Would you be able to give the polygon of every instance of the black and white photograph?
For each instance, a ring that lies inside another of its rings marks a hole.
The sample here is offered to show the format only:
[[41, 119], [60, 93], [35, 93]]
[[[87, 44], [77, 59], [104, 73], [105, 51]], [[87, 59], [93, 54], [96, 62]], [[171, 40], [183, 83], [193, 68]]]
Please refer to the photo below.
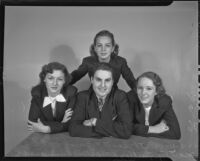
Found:
[[81, 6], [63, 5], [53, 6], [4, 5], [3, 55], [3, 100], [4, 122], [4, 157], [92, 157], [99, 158], [103, 157], [146, 158], [169, 158], [174, 161], [198, 161], [198, 112], [199, 108], [198, 67], [198, 1], [174, 1], [170, 4], [165, 6]]

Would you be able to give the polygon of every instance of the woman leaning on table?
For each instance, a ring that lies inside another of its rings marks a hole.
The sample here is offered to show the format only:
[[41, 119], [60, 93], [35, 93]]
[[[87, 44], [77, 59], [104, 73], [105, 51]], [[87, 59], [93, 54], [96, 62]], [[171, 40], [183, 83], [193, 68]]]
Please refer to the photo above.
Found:
[[74, 105], [77, 91], [76, 87], [68, 85], [70, 81], [71, 77], [67, 70], [67, 69], [64, 65], [57, 62], [52, 62], [43, 66], [41, 71], [39, 75], [40, 79], [40, 83], [31, 89], [31, 93], [32, 97], [30, 109], [29, 114], [28, 127], [29, 131], [39, 132], [44, 133], [56, 133], [64, 131], [68, 131], [69, 121], [73, 112], [72, 110]]
[[137, 78], [137, 94], [132, 90], [128, 93], [128, 97], [133, 116], [133, 134], [148, 137], [155, 137], [173, 139], [180, 139], [181, 135], [181, 133], [178, 121], [172, 106], [172, 101], [171, 97], [166, 94], [165, 91], [161, 78], [155, 73], [153, 72], [145, 72]]

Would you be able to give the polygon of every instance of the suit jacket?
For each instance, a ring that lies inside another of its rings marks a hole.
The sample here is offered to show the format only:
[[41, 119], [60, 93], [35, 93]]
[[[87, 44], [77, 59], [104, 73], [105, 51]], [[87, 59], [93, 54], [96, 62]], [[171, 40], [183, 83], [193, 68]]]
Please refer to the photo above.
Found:
[[[77, 102], [75, 106], [75, 109], [71, 120], [71, 124], [69, 129], [69, 133], [71, 136], [84, 137], [99, 137], [110, 136], [122, 138], [129, 138], [131, 134], [132, 128], [131, 120], [128, 101], [126, 94], [121, 90], [117, 89], [113, 89], [109, 95], [107, 95], [106, 99], [101, 112], [99, 111], [98, 107], [97, 98], [92, 88], [88, 89], [90, 90], [82, 91], [80, 92], [77, 97]], [[96, 127], [92, 127], [84, 126], [82, 121], [87, 120], [92, 118], [97, 118]]]
[[[149, 124], [150, 125], [148, 126], [145, 125], [145, 112], [143, 107], [134, 91], [130, 91], [127, 95], [129, 100], [131, 113], [132, 113], [133, 125], [133, 134], [142, 136], [151, 137], [156, 137], [172, 139], [180, 139], [181, 135], [180, 127], [176, 116], [174, 111], [172, 107], [172, 102], [171, 98], [167, 95], [166, 94], [159, 97], [155, 97], [154, 101], [151, 108], [149, 115]], [[161, 120], [165, 120], [169, 128], [169, 130], [165, 132], [157, 134], [149, 133], [148, 132], [149, 127], [150, 126], [153, 126], [159, 123], [160, 123]]]
[[55, 133], [59, 132], [66, 131], [68, 130], [69, 122], [71, 121], [69, 121], [65, 123], [61, 123], [62, 120], [64, 116], [65, 112], [68, 108], [72, 108], [73, 109], [75, 102], [77, 90], [76, 87], [71, 86], [63, 87], [62, 91], [61, 92], [65, 98], [66, 100], [66, 102], [56, 102], [56, 115], [54, 118], [53, 115], [51, 105], [52, 104], [50, 104], [45, 107], [43, 107], [43, 103], [45, 95], [46, 96], [48, 96], [46, 86], [44, 85], [38, 85], [34, 87], [33, 86], [31, 93], [32, 97], [31, 104], [29, 112], [29, 120], [35, 122], [37, 122], [37, 119], [40, 118], [41, 122], [42, 122], [46, 125], [50, 126], [51, 132], [51, 133]]
[[[112, 56], [110, 61], [109, 63], [112, 68], [113, 68], [114, 86], [117, 86], [117, 84], [121, 75], [123, 76], [123, 77], [126, 81], [130, 88], [133, 89], [135, 88], [135, 79], [133, 74], [130, 68], [128, 67], [126, 59], [115, 55], [116, 56]], [[95, 56], [89, 56], [85, 58], [84, 58], [81, 65], [79, 66], [77, 70], [75, 70], [71, 73], [72, 79], [70, 84], [74, 84], [75, 83], [88, 73], [89, 77], [91, 77], [92, 73], [92, 72], [96, 66], [96, 65], [100, 63], [98, 60], [99, 59]]]

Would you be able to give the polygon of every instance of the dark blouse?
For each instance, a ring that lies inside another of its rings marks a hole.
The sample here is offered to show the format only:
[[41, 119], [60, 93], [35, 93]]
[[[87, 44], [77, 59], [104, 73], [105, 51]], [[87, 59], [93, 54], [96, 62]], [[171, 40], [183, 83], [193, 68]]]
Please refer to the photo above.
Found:
[[[71, 136], [80, 137], [101, 137], [110, 136], [127, 139], [131, 136], [132, 128], [131, 120], [128, 101], [126, 94], [126, 93], [118, 89], [114, 90], [112, 90], [110, 94], [107, 96], [101, 112], [99, 110], [98, 105], [98, 101], [96, 96], [91, 87], [89, 90], [83, 91], [78, 94], [74, 112], [71, 120], [71, 124], [69, 130], [69, 132]], [[97, 118], [96, 126], [94, 127], [85, 126], [83, 125], [83, 121], [87, 120], [92, 118]]]
[[[180, 139], [181, 135], [180, 127], [176, 116], [174, 111], [172, 107], [172, 102], [171, 97], [165, 94], [159, 97], [155, 97], [154, 101], [151, 108], [149, 115], [149, 124], [150, 125], [148, 126], [145, 125], [145, 112], [143, 107], [134, 91], [130, 91], [129, 93], [128, 91], [128, 97], [130, 105], [130, 109], [132, 114], [133, 122], [133, 134], [142, 136], [151, 137], [156, 137], [172, 139]], [[161, 122], [161, 120], [165, 120], [169, 129], [169, 130], [159, 134], [149, 133], [148, 132], [149, 127], [150, 126], [153, 126]]]
[[[112, 68], [113, 68], [114, 74], [113, 73], [114, 79], [114, 86], [117, 86], [117, 84], [122, 73], [123, 78], [124, 78], [131, 89], [134, 89], [135, 87], [135, 79], [133, 74], [130, 68], [128, 67], [126, 59], [115, 55], [116, 56], [112, 56], [109, 63]], [[89, 77], [91, 77], [92, 73], [92, 72], [97, 64], [100, 63], [97, 58], [96, 56], [90, 56], [83, 58], [82, 64], [79, 66], [77, 70], [75, 70], [71, 73], [72, 79], [70, 84], [74, 84], [75, 83], [88, 73]]]
[[64, 131], [68, 131], [68, 128], [70, 120], [69, 121], [65, 123], [61, 123], [61, 121], [62, 121], [66, 110], [69, 108], [73, 109], [74, 107], [76, 96], [77, 91], [76, 87], [70, 85], [66, 87], [65, 86], [61, 92], [65, 98], [66, 100], [66, 102], [56, 102], [56, 115], [54, 118], [52, 111], [51, 104], [50, 104], [45, 107], [43, 107], [43, 102], [45, 97], [48, 96], [46, 86], [44, 85], [38, 85], [34, 87], [33, 87], [31, 91], [32, 98], [29, 113], [29, 120], [34, 122], [38, 122], [37, 121], [39, 117], [41, 121], [44, 125], [46, 125], [50, 126], [51, 132], [52, 133], [56, 133]]

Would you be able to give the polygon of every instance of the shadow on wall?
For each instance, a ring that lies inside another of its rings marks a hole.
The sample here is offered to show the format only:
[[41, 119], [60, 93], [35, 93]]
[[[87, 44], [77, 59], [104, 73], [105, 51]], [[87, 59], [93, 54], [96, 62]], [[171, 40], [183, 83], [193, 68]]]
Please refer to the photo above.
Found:
[[[67, 45], [60, 45], [53, 48], [50, 53], [50, 62], [55, 61], [57, 61], [65, 65], [70, 73], [74, 70], [78, 68], [78, 67], [81, 63], [76, 57], [76, 55], [71, 47]], [[75, 84], [74, 84], [78, 89], [80, 91], [89, 88], [90, 83], [87, 75], [86, 76], [82, 78]], [[82, 62], [82, 57], [81, 60]]]
[[4, 81], [4, 129], [5, 139], [4, 137], [5, 143], [5, 154], [7, 154], [13, 148], [30, 134], [28, 130], [27, 129], [27, 122], [30, 103], [30, 93], [29, 89], [24, 89], [17, 84], [17, 82], [11, 81]]
[[79, 65], [79, 62], [75, 55], [74, 51], [73, 50], [70, 46], [66, 45], [60, 45], [55, 47], [51, 50], [50, 55], [50, 62], [56, 61], [61, 63], [65, 65], [70, 73], [72, 71]]
[[159, 70], [159, 66], [158, 59], [156, 55], [151, 53], [152, 52], [142, 51], [140, 52], [133, 49], [127, 49], [124, 51], [124, 55], [126, 55], [126, 59], [129, 60], [128, 64], [131, 69], [133, 73], [135, 78], [136, 78], [143, 73], [147, 71], [152, 71], [157, 72]]

